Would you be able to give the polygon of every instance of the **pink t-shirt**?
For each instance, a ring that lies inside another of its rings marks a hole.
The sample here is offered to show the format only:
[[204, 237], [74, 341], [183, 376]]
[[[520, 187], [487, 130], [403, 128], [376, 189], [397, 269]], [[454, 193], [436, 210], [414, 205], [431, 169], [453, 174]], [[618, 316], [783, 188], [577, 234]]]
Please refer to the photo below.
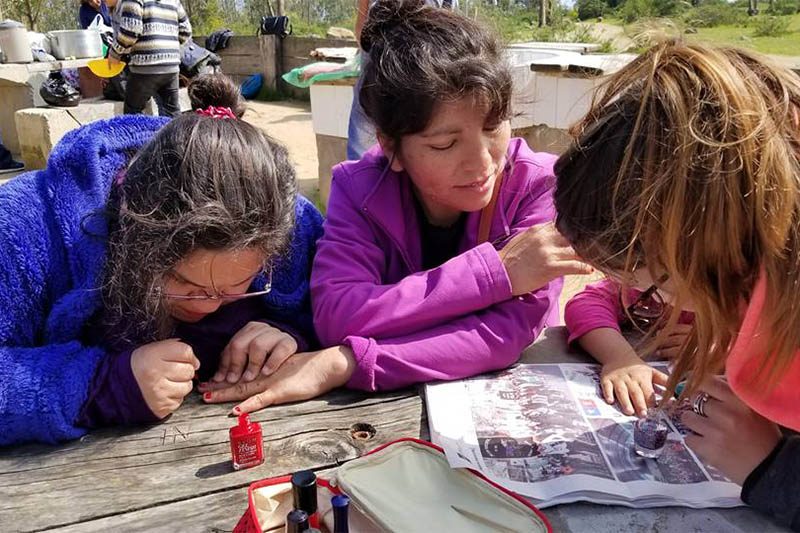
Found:
[[[569, 333], [568, 342], [572, 343], [590, 331], [602, 328], [610, 328], [620, 331], [620, 323], [624, 322], [626, 317], [620, 299], [621, 286], [608, 278], [598, 282], [586, 286], [583, 291], [575, 295], [566, 305], [564, 317], [566, 326]], [[679, 318], [679, 324], [690, 324], [693, 320], [693, 313], [684, 311]], [[633, 302], [638, 298], [642, 291], [630, 288], [626, 301]]]
[[800, 357], [796, 357], [782, 374], [780, 381], [770, 390], [763, 386], [752, 387], [748, 383], [748, 378], [756, 372], [760, 358], [765, 354], [768, 337], [759, 323], [766, 299], [766, 277], [762, 274], [757, 283], [745, 313], [743, 322], [726, 361], [726, 376], [731, 387], [738, 397], [754, 410], [766, 418], [782, 426], [800, 431]]

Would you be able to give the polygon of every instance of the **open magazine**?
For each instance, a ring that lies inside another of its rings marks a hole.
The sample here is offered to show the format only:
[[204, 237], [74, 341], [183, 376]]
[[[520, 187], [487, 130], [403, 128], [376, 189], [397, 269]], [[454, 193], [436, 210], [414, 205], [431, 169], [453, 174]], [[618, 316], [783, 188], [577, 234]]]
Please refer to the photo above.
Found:
[[636, 418], [622, 414], [617, 407], [607, 404], [600, 395], [600, 364], [523, 364], [501, 372], [459, 381], [426, 385], [426, 402], [432, 440], [444, 449], [451, 466], [475, 468], [500, 485], [529, 498], [540, 507], [578, 501], [646, 507], [670, 506], [707, 507], [731, 507], [741, 505], [739, 486], [729, 481], [718, 471], [702, 463], [684, 443], [683, 436], [689, 431], [679, 423], [680, 410], [667, 421], [670, 432], [661, 456], [656, 459], [646, 459], [634, 453], [633, 424]]

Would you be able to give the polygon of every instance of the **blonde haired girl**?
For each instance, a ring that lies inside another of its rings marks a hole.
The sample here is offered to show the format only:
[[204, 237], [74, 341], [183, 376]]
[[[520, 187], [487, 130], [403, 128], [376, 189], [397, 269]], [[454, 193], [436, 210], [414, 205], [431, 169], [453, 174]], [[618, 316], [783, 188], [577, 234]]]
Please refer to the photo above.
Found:
[[682, 308], [695, 311], [693, 326], [677, 357], [668, 387], [671, 391], [679, 380], [688, 379], [685, 394], [693, 398], [696, 412], [687, 413], [683, 420], [696, 434], [686, 439], [691, 449], [743, 486], [742, 499], [796, 530], [800, 523], [800, 438], [782, 439], [779, 426], [800, 430], [800, 179], [798, 109], [800, 105], [800, 77], [749, 51], [670, 42], [654, 47], [612, 77], [584, 120], [575, 128], [576, 142], [556, 163], [558, 227], [585, 260], [630, 287], [643, 289], [655, 280], [667, 279], [658, 289], [671, 299], [673, 312], [660, 336], [668, 335]]

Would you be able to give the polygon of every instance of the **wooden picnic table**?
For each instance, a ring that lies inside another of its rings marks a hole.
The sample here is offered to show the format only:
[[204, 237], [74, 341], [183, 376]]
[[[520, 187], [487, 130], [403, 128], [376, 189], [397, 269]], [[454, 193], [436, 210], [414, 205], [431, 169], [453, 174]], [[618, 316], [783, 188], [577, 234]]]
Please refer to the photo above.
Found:
[[[429, 438], [424, 405], [416, 388], [374, 395], [340, 389], [312, 401], [268, 408], [251, 416], [262, 425], [266, 462], [258, 467], [235, 472], [231, 467], [228, 430], [236, 421], [226, 416], [231, 405], [206, 405], [193, 393], [176, 413], [160, 424], [149, 427], [97, 430], [81, 439], [58, 446], [28, 445], [0, 449], [0, 528], [1, 532], [54, 530], [64, 532], [91, 531], [115, 531], [216, 532], [231, 531], [246, 507], [246, 489], [254, 481], [303, 469], [326, 470], [380, 445], [402, 437]], [[587, 504], [568, 504], [544, 510], [556, 531], [625, 531], [688, 532], [784, 531], [748, 508], [705, 510], [678, 508], [643, 509]], [[548, 328], [543, 337], [523, 353], [523, 362], [585, 362], [587, 356], [567, 350], [563, 328]], [[374, 427], [374, 436], [364, 439], [362, 429]]]

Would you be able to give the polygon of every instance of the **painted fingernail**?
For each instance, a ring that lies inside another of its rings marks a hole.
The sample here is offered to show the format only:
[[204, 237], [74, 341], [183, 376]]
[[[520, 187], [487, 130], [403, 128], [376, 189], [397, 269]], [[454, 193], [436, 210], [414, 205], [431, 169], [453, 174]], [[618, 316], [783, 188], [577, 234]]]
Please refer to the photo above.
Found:
[[230, 373], [228, 373], [226, 380], [230, 383], [236, 383], [238, 380], [238, 375], [232, 372]]
[[250, 370], [248, 370], [244, 373], [243, 378], [246, 381], [251, 381], [255, 378], [255, 374]]
[[237, 416], [241, 414], [241, 409], [237, 406], [232, 409], [232, 413]]
[[205, 392], [203, 395], [203, 399], [206, 401], [210, 401], [212, 396], [212, 393], [210, 392]]

